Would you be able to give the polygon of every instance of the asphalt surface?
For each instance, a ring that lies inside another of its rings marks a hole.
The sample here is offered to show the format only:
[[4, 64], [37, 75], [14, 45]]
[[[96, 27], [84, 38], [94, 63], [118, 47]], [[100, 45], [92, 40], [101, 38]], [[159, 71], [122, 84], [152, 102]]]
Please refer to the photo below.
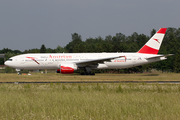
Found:
[[55, 82], [51, 81], [53, 82], [47, 81], [49, 82], [0, 82], [2, 85], [2, 83], [13, 84], [24, 84], [31, 83], [35, 84], [38, 83], [36, 84], [45, 83], [153, 83], [166, 84], [164, 83], [169, 84], [167, 83], [174, 84], [180, 84], [180, 81], [61, 81]]

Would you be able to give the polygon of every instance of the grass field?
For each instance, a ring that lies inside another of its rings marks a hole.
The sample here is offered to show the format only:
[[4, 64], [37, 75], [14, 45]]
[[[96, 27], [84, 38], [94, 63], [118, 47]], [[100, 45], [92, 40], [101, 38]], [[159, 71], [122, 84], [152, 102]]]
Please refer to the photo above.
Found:
[[[49, 120], [53, 119], [58, 120], [84, 120], [105, 120], [109, 119], [114, 120], [134, 119], [159, 120], [180, 119], [180, 84], [152, 84], [140, 83], [136, 84], [128, 83], [84, 83], [78, 84], [74, 83], [70, 84], [52, 83], [47, 84], [0, 84], [0, 120], [11, 119], [42, 119]], [[180, 74], [176, 74], [171, 74], [98, 74], [95, 76], [64, 75], [54, 74], [34, 74], [30, 76], [25, 75], [19, 76], [15, 74], [0, 74], [0, 81], [40, 81], [75, 80], [180, 80]]]
[[88, 76], [69, 74], [59, 74], [51, 73], [45, 74], [35, 73], [31, 75], [26, 75], [8, 74], [2, 74], [1, 72], [0, 77], [0, 82], [24, 82], [22, 81], [29, 82], [35, 82], [46, 81], [50, 82], [57, 81], [109, 81], [113, 80], [122, 81], [168, 81], [172, 80], [175, 81], [179, 81], [180, 79], [180, 74], [174, 73], [162, 73], [164, 74], [157, 73], [139, 74], [97, 74], [94, 76]]

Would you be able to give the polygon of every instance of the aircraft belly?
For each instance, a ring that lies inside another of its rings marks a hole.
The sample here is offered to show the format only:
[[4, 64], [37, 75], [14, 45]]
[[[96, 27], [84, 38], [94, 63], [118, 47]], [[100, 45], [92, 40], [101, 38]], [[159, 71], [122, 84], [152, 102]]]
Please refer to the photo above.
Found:
[[29, 63], [31, 62], [27, 62], [25, 63], [22, 65], [20, 65], [22, 66], [17, 68], [20, 69], [24, 69], [29, 70], [42, 69], [58, 69], [58, 65], [53, 63], [54, 64], [46, 64], [42, 62], [39, 62], [39, 64], [34, 62]]
[[149, 61], [146, 60], [140, 60], [135, 62], [131, 61], [119, 62], [109, 62], [105, 63], [108, 67], [108, 69], [120, 69], [133, 67], [145, 64]]
[[120, 62], [118, 63], [114, 62], [110, 62], [105, 64], [108, 66], [108, 69], [120, 69], [128, 67], [132, 67], [134, 65], [132, 63], [128, 62]]

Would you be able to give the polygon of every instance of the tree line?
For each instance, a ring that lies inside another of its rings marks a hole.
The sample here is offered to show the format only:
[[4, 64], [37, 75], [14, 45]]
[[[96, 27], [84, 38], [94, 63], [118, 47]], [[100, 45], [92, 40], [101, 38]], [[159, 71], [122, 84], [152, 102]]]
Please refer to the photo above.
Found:
[[[0, 54], [4, 54], [6, 55], [6, 59], [15, 55], [29, 53], [81, 53], [89, 53], [110, 52], [137, 52], [156, 32], [155, 28], [150, 32], [150, 36], [145, 35], [143, 34], [139, 34], [136, 32], [129, 36], [127, 36], [121, 33], [117, 33], [113, 36], [109, 35], [104, 38], [100, 36], [95, 38], [87, 38], [84, 42], [81, 37], [82, 36], [77, 33], [71, 34], [72, 38], [71, 42], [70, 42], [65, 46], [63, 47], [58, 45], [56, 49], [46, 48], [44, 44], [43, 43], [40, 47], [40, 48], [26, 50], [24, 51], [16, 50], [12, 50], [8, 48], [3, 48], [5, 49], [0, 50]], [[116, 72], [138, 72], [147, 71], [153, 69], [159, 70], [163, 71], [180, 72], [180, 28], [168, 28], [158, 54], [175, 54], [172, 56], [168, 57], [168, 59], [163, 61], [153, 63], [136, 67], [122, 70], [99, 70], [99, 72], [107, 72], [111, 71]], [[0, 64], [2, 65], [4, 61], [2, 60], [4, 59], [0, 59]]]

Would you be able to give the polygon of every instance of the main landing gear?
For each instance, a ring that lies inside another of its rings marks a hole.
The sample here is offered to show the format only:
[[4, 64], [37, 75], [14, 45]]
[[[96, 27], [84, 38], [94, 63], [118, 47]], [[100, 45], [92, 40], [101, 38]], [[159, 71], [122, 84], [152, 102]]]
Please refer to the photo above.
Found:
[[79, 73], [82, 75], [95, 75], [95, 73], [91, 73], [90, 71], [90, 73], [86, 72]]
[[90, 72], [92, 71], [90, 67], [85, 67], [84, 72], [80, 73], [82, 75], [95, 75], [95, 73]]

